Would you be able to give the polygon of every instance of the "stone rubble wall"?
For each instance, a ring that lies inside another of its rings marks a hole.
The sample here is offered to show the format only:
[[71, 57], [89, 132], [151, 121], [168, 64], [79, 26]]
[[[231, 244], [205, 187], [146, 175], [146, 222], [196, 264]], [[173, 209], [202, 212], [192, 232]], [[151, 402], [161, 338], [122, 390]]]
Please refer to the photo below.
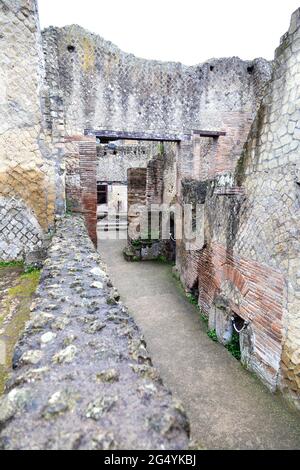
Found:
[[80, 169], [80, 158], [79, 154], [78, 141], [72, 141], [70, 142], [66, 142], [65, 146], [66, 154], [66, 172], [65, 176], [66, 194], [66, 200], [67, 210], [80, 210], [81, 206], [82, 190], [81, 184]]
[[74, 25], [63, 28], [48, 28], [43, 33], [44, 50], [47, 74], [47, 81], [50, 88], [62, 90], [66, 127], [66, 132], [69, 136], [82, 134], [85, 129], [104, 129], [116, 131], [157, 132], [155, 133], [190, 132], [194, 129], [226, 130], [227, 135], [223, 140], [223, 146], [216, 169], [217, 173], [233, 165], [234, 157], [238, 158], [262, 96], [264, 88], [270, 77], [271, 65], [266, 60], [243, 61], [238, 58], [218, 59], [192, 67], [188, 67], [178, 63], [165, 63], [140, 59], [125, 53], [109, 42]]
[[0, 25], [1, 29], [0, 44], [0, 178], [1, 217], [0, 259], [8, 260], [21, 259], [28, 253], [42, 244], [49, 229], [53, 228], [56, 209], [64, 210], [64, 191], [59, 158], [62, 149], [56, 148], [51, 135], [46, 130], [46, 117], [49, 112], [47, 89], [44, 84], [44, 62], [36, 1], [32, 0], [2, 0], [0, 7]]
[[[300, 136], [300, 8], [293, 14], [289, 31], [282, 39], [275, 56], [275, 67], [271, 83], [256, 120], [253, 125], [245, 151], [239, 163], [237, 174], [237, 181], [245, 190], [247, 199], [242, 208], [234, 250], [240, 256], [248, 257], [266, 267], [266, 274], [269, 269], [274, 270], [282, 277], [282, 293], [280, 298], [281, 316], [277, 317], [275, 308], [276, 298], [272, 298], [264, 321], [271, 323], [272, 332], [280, 341], [283, 348], [278, 383], [300, 410], [300, 326], [299, 313], [300, 309], [299, 268], [300, 244], [299, 200]], [[259, 347], [267, 354], [268, 344]], [[267, 282], [274, 285], [272, 275]]]
[[[235, 165], [235, 170], [216, 177], [209, 164], [210, 160], [217, 160], [219, 142], [203, 138], [194, 141], [194, 157], [186, 171], [186, 178], [181, 186], [181, 195], [205, 204], [205, 245], [203, 250], [196, 252], [187, 252], [180, 241], [177, 247], [177, 265], [186, 288], [198, 291], [200, 307], [209, 315], [211, 328], [219, 328], [216, 319], [222, 309], [223, 332], [226, 336], [226, 323], [233, 313], [250, 322], [250, 326], [241, 336], [243, 362], [260, 376], [272, 390], [282, 388], [299, 408], [300, 386], [299, 261], [299, 213], [300, 115], [300, 45], [300, 9], [293, 14], [289, 32], [284, 36], [276, 53], [273, 75], [241, 156]], [[195, 168], [200, 176], [197, 180], [193, 172]]]
[[111, 149], [106, 145], [97, 145], [97, 156], [98, 160], [97, 175], [97, 180], [103, 182], [118, 183], [127, 184], [127, 172], [129, 168], [145, 168], [150, 159], [157, 154], [157, 150], [158, 144], [154, 142], [146, 143], [148, 142], [137, 142], [135, 145], [131, 143], [129, 144], [116, 145], [115, 149]]
[[[78, 26], [73, 25], [63, 28], [48, 28], [43, 33], [43, 45], [46, 68], [46, 79], [51, 94], [60, 94], [64, 111], [66, 142], [76, 141], [87, 130], [107, 129], [105, 130], [165, 134], [186, 132], [190, 134], [194, 129], [217, 130], [226, 131], [226, 135], [220, 138], [216, 157], [211, 161], [210, 170], [211, 175], [232, 171], [239, 157], [271, 73], [272, 65], [265, 60], [243, 61], [238, 58], [218, 59], [192, 67], [188, 67], [181, 64], [142, 60], [125, 53], [112, 44]], [[79, 205], [75, 202], [80, 198], [80, 187], [76, 162], [76, 155], [66, 144], [67, 183], [67, 198], [73, 206]], [[182, 179], [192, 172], [197, 178], [197, 169], [193, 167], [192, 150], [188, 145], [178, 159], [178, 189]], [[111, 174], [111, 159], [119, 169], [118, 161], [111, 158], [107, 165], [99, 167], [98, 175], [103, 173]]]
[[163, 385], [158, 373], [153, 366], [142, 335], [126, 308], [119, 300], [119, 295], [112, 285], [105, 267], [88, 237], [82, 217], [66, 217], [59, 222], [45, 263], [36, 297], [31, 309], [31, 318], [15, 351], [13, 372], [7, 384], [6, 394], [0, 399], [0, 449], [30, 449], [39, 450], [68, 449], [122, 450], [139, 449], [188, 449], [189, 424], [182, 406]]
[[[65, 174], [64, 153], [69, 151], [68, 142], [72, 142], [72, 136], [82, 136], [84, 129], [102, 127], [114, 130], [169, 132], [190, 130], [194, 128], [226, 128], [230, 121], [236, 130], [235, 137], [239, 137], [244, 122], [248, 123], [253, 118], [265, 84], [269, 78], [270, 65], [262, 59], [251, 62], [243, 62], [236, 58], [216, 60], [194, 67], [171, 63], [167, 64], [139, 59], [123, 52], [111, 44], [77, 26], [62, 28], [50, 28], [43, 33], [43, 42], [40, 33], [36, 0], [4, 0], [1, 4], [1, 109], [0, 138], [1, 142], [0, 185], [1, 209], [6, 226], [2, 234], [0, 259], [21, 259], [32, 250], [34, 243], [27, 243], [27, 239], [36, 240], [36, 249], [44, 244], [47, 232], [53, 228], [56, 213], [61, 214], [65, 209]], [[11, 206], [15, 201], [17, 213], [24, 207], [22, 229], [28, 236], [19, 235], [18, 231], [10, 232], [10, 240], [4, 233], [10, 231], [13, 224]], [[75, 161], [71, 154], [74, 173], [67, 182], [74, 199], [82, 197]], [[27, 210], [36, 219], [35, 223], [28, 222]], [[12, 247], [12, 233], [16, 242]], [[9, 252], [3, 248], [11, 245]], [[217, 102], [219, 113], [215, 112]], [[70, 140], [64, 140], [65, 133]]]
[[[157, 259], [162, 257], [171, 261], [175, 260], [175, 246], [174, 242], [170, 242], [169, 235], [171, 228], [171, 223], [168, 214], [171, 218], [171, 213], [170, 208], [176, 204], [176, 168], [178, 145], [177, 143], [165, 143], [157, 148], [158, 153], [149, 160], [145, 168], [130, 168], [128, 171], [128, 187], [129, 229], [129, 241], [128, 248], [125, 252], [125, 256], [128, 260], [132, 259], [149, 260]], [[140, 243], [136, 243], [137, 239]]]
[[[201, 187], [192, 187], [206, 208], [204, 249], [187, 253], [183, 242], [177, 243], [177, 266], [186, 287], [199, 293], [200, 305], [213, 320], [224, 308], [226, 318], [232, 312], [251, 322], [243, 358], [246, 364], [261, 376], [272, 390], [280, 385], [297, 404], [299, 395], [299, 230], [298, 217], [299, 193], [299, 10], [293, 15], [290, 30], [283, 38], [273, 65], [262, 59], [243, 61], [238, 58], [216, 59], [191, 67], [178, 64], [143, 60], [123, 52], [112, 44], [78, 26], [48, 29], [40, 34], [36, 0], [2, 0], [0, 7], [0, 150], [0, 209], [1, 217], [0, 260], [20, 259], [45, 245], [47, 235], [54, 227], [55, 215], [65, 212], [65, 152], [67, 156], [67, 197], [75, 208], [84, 214], [90, 236], [96, 244], [96, 139], [83, 136], [85, 129], [162, 133], [191, 133], [198, 130], [223, 131], [227, 134], [213, 139], [194, 134], [191, 142], [182, 142], [177, 151], [177, 186], [172, 189], [173, 168], [153, 178], [155, 185], [162, 178], [159, 191], [164, 191], [163, 200], [171, 200], [173, 189], [180, 204], [184, 203], [188, 181], [196, 181]], [[202, 193], [204, 182], [206, 186], [204, 201]]]

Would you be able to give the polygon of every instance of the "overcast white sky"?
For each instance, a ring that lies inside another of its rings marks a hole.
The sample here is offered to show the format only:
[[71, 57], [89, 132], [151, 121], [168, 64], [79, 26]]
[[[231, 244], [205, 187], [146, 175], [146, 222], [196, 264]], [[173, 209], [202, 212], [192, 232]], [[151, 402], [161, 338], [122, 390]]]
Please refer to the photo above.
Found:
[[300, 5], [300, 0], [38, 0], [42, 28], [50, 25], [61, 26], [72, 24], [78, 24], [114, 43], [123, 50], [144, 58], [161, 60], [178, 61], [188, 65], [194, 65], [214, 57], [237, 56], [243, 59], [252, 59], [258, 57], [273, 58], [275, 49], [279, 44], [279, 39], [288, 29], [291, 15]]

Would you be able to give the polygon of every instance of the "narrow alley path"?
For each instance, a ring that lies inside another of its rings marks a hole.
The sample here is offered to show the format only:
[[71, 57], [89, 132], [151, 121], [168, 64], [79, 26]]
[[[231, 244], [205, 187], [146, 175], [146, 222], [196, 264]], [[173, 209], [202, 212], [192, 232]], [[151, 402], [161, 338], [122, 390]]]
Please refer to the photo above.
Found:
[[258, 379], [248, 372], [220, 345], [207, 338], [206, 328], [199, 316], [199, 312], [188, 301], [178, 288], [172, 276], [170, 266], [153, 262], [129, 263], [124, 260], [122, 253], [124, 242], [100, 240], [99, 250], [108, 267], [112, 278], [121, 295], [122, 300], [129, 308], [132, 315], [144, 333], [154, 364], [158, 368], [165, 383], [183, 403], [190, 419], [193, 439], [206, 449], [300, 449], [300, 418], [288, 410], [280, 397], [271, 395]]

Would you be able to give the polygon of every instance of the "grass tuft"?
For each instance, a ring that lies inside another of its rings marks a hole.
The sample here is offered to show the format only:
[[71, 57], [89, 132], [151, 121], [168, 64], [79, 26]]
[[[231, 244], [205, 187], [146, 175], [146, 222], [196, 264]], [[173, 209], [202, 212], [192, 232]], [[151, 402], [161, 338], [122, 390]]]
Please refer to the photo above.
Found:
[[18, 267], [23, 267], [24, 265], [23, 261], [10, 261], [8, 262], [0, 261], [0, 268]]
[[209, 330], [207, 333], [208, 337], [214, 341], [214, 342], [218, 342], [218, 338], [216, 332], [216, 330]]

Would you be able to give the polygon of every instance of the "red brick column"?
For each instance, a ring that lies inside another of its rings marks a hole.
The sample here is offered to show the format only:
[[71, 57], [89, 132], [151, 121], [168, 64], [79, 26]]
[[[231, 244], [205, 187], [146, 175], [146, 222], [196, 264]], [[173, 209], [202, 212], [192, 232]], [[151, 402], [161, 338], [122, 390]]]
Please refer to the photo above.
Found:
[[88, 137], [78, 143], [79, 149], [79, 167], [81, 191], [81, 209], [84, 215], [87, 228], [90, 237], [94, 244], [97, 245], [97, 162], [96, 139], [92, 137]]

